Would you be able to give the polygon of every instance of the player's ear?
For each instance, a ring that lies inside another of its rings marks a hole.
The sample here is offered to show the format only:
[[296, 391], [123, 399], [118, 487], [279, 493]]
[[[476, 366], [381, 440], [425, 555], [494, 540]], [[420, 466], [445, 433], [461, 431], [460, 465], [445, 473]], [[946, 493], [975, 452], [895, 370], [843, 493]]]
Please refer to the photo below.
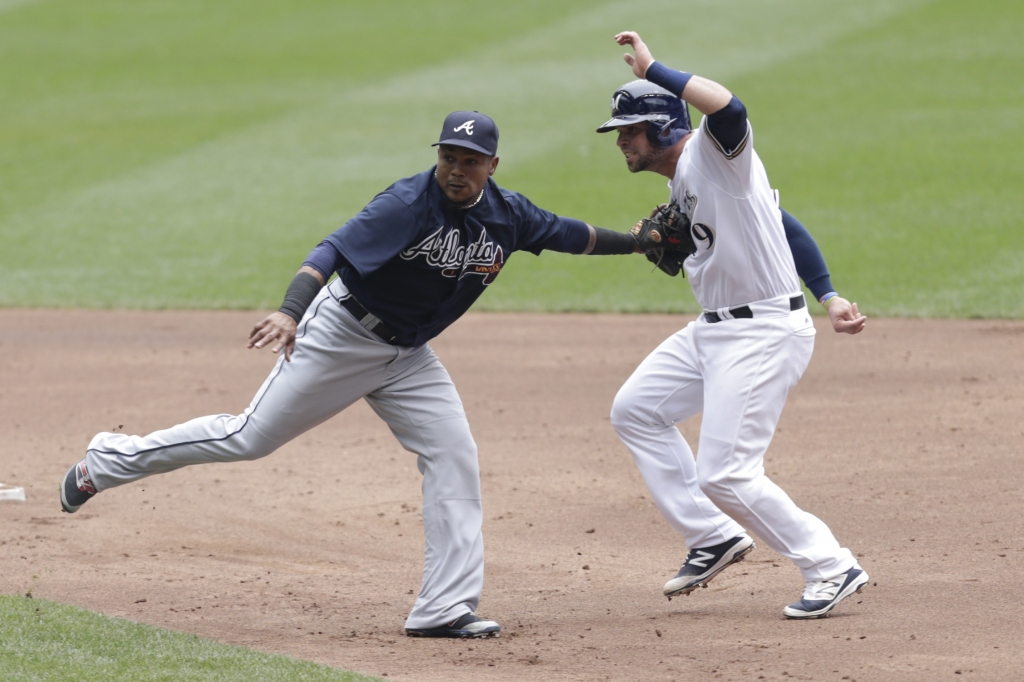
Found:
[[499, 161], [499, 157], [495, 156], [491, 159], [490, 166], [488, 170], [488, 175], [493, 176], [497, 168]]

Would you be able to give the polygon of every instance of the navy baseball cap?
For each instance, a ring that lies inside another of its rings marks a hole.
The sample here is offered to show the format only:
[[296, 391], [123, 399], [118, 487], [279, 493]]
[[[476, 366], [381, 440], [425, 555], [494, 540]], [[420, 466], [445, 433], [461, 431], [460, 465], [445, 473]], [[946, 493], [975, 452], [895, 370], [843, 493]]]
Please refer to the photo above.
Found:
[[476, 111], [457, 111], [448, 115], [444, 122], [439, 141], [431, 146], [436, 146], [444, 144], [463, 147], [477, 151], [490, 156], [496, 155], [499, 135], [497, 126], [491, 118]]

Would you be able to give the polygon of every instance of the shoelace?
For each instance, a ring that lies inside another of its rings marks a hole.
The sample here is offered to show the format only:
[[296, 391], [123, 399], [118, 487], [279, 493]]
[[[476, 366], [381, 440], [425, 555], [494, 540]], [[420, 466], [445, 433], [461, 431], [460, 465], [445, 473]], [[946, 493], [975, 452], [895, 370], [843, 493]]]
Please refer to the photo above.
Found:
[[825, 581], [809, 581], [806, 583], [802, 598], [806, 600], [816, 601], [819, 600], [831, 600], [836, 596], [842, 582], [838, 580], [827, 580]]

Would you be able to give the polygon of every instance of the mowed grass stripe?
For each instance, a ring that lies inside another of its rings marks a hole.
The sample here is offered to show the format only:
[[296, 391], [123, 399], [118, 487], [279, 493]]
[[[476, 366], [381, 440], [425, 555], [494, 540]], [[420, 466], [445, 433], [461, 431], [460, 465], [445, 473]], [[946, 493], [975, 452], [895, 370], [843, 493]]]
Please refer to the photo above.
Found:
[[[609, 36], [625, 23], [635, 24], [636, 3], [615, 2], [557, 17], [436, 65], [405, 64], [407, 71], [360, 84], [324, 77], [321, 82], [259, 79], [246, 71], [220, 94], [227, 109], [241, 101], [273, 101], [262, 121], [254, 112], [183, 146], [85, 187], [69, 189], [40, 204], [13, 207], [4, 220], [0, 304], [147, 307], [274, 307], [298, 262], [310, 247], [392, 180], [429, 166], [438, 120], [453, 107], [482, 108], [496, 117], [503, 131], [499, 180], [551, 209], [621, 230], [665, 195], [662, 181], [654, 176], [628, 176], [609, 136], [597, 136], [592, 129], [605, 116], [609, 92], [630, 76]], [[669, 2], [646, 2], [642, 29], [667, 62], [692, 68], [732, 83], [748, 73], [771, 73], [773, 63], [807, 59], [848, 32], [874, 25], [921, 2], [872, 2], [851, 9], [841, 2], [787, 2], [772, 4], [736, 0], [682, 14]], [[517, 255], [495, 289], [480, 301], [483, 308], [561, 310], [681, 310], [694, 308], [686, 283], [659, 280], [642, 259], [579, 259], [546, 254], [539, 259]], [[190, 110], [218, 109], [215, 88], [195, 65], [195, 77], [152, 89], [141, 107], [183, 95], [174, 120], [190, 121]], [[422, 39], [423, 32], [397, 18], [393, 38]], [[464, 29], [469, 32], [491, 18], [475, 14]], [[148, 92], [127, 86], [116, 92], [126, 99]], [[668, 286], [674, 293], [655, 298]]]
[[[395, 178], [427, 167], [433, 159], [429, 145], [441, 116], [458, 107], [488, 109], [504, 129], [501, 180], [512, 187], [547, 188], [537, 199], [541, 204], [606, 225], [627, 227], [635, 213], [661, 197], [660, 183], [630, 183], [617, 162], [594, 168], [574, 152], [583, 144], [611, 141], [593, 134], [594, 120], [603, 117], [609, 91], [630, 74], [615, 61], [618, 49], [609, 43], [609, 34], [632, 14], [630, 3], [610, 3], [501, 40], [476, 53], [401, 75], [364, 87], [342, 87], [263, 123], [242, 121], [239, 129], [220, 133], [186, 150], [10, 217], [3, 232], [16, 261], [5, 267], [7, 303], [144, 307], [245, 307], [275, 305], [297, 262], [309, 248]], [[845, 30], [853, 18], [817, 11], [817, 32], [790, 28], [792, 20], [807, 3], [792, 3], [767, 11], [757, 2], [734, 2], [698, 17], [709, 32], [694, 31], [664, 1], [646, 7], [654, 14], [675, 17], [672, 24], [694, 41], [694, 53], [711, 52], [708, 69], [722, 72], [741, 64], [752, 44], [738, 41], [712, 50], [713, 38], [742, 17], [740, 28], [751, 34], [764, 20], [775, 19], [776, 32], [757, 36], [765, 59], [789, 53]], [[573, 296], [557, 298], [560, 307], [604, 308], [616, 306], [613, 295], [648, 270], [641, 259], [630, 262], [588, 262], [603, 283], [594, 303]], [[595, 190], [579, 184], [560, 193], [561, 182], [569, 174], [621, 189], [594, 203]], [[551, 307], [510, 280], [506, 296], [524, 308]], [[271, 81], [264, 88], [271, 100], [286, 99]], [[202, 84], [192, 84], [201, 103], [207, 91]], [[672, 31], [658, 28], [670, 46]], [[568, 158], [569, 169], [550, 161]], [[889, 4], [877, 3], [881, 14]]]
[[[0, 23], [0, 111], [3, 163], [17, 160], [22, 173], [0, 166], [5, 182], [0, 185], [0, 218], [69, 188], [91, 185], [157, 159], [170, 157], [214, 137], [316, 102], [364, 83], [377, 83], [396, 73], [465, 57], [495, 37], [515, 33], [571, 11], [573, 2], [554, 4], [532, 0], [488, 9], [484, 17], [496, 24], [490, 35], [469, 34], [454, 44], [440, 46], [435, 39], [448, 22], [444, 6], [403, 0], [383, 0], [374, 4], [321, 2], [315, 0], [206, 3], [190, 0], [175, 3], [98, 0], [87, 3], [52, 0], [7, 15]], [[372, 112], [374, 103], [368, 101], [351, 113]], [[456, 13], [467, 8], [465, 3], [449, 3], [447, 9]], [[353, 125], [359, 121], [343, 119], [337, 125]]]
[[216, 643], [207, 639], [101, 615], [83, 609], [42, 600], [15, 596], [0, 596], [0, 678], [8, 682], [65, 682], [69, 680], [116, 680], [124, 682], [174, 681], [179, 682], [278, 682], [367, 682], [381, 680], [304, 661]]
[[1024, 161], [1010, 151], [1024, 145], [1024, 95], [1017, 66], [1024, 60], [1024, 45], [1017, 38], [1017, 28], [1024, 23], [1024, 6], [1007, 1], [968, 6], [951, 0], [933, 3], [840, 41], [811, 61], [798, 60], [775, 71], [775, 78], [741, 82], [758, 125], [758, 147], [785, 204], [811, 226], [827, 254], [839, 289], [859, 298], [868, 311], [907, 316], [1024, 317], [1024, 235], [1017, 205], [1024, 178]]
[[25, 5], [36, 3], [42, 0], [0, 0], [0, 12], [4, 12], [12, 10]]
[[[917, 4], [872, 25], [861, 24], [805, 53], [723, 81], [746, 102], [755, 130], [756, 146], [785, 205], [809, 226], [827, 256], [837, 288], [870, 315], [977, 317], [1023, 317], [1024, 310], [1024, 235], [1015, 200], [1024, 179], [1024, 160], [1010, 151], [1024, 143], [1024, 90], [1015, 87], [1024, 47], [1014, 34], [1024, 20], [1024, 6], [1007, 2], [988, 3], [984, 8], [948, 1]], [[536, 309], [600, 308], [651, 310], [695, 310], [676, 303], [675, 291], [687, 285], [668, 281], [657, 271], [648, 276], [646, 293], [615, 277], [628, 268], [651, 271], [651, 265], [556, 257], [564, 267], [586, 269], [588, 278], [553, 277], [543, 260], [519, 259], [505, 276], [517, 274], [531, 295], [526, 297]], [[666, 196], [662, 179], [648, 174], [627, 179], [614, 149], [605, 162], [620, 168], [618, 180], [600, 184], [598, 193], [619, 197], [619, 186], [631, 180], [656, 187], [658, 200]], [[481, 305], [514, 310], [521, 304], [511, 289], [493, 288]], [[585, 185], [591, 176], [579, 180], [567, 163], [562, 166], [565, 182]], [[614, 281], [616, 290], [603, 298], [607, 281]]]

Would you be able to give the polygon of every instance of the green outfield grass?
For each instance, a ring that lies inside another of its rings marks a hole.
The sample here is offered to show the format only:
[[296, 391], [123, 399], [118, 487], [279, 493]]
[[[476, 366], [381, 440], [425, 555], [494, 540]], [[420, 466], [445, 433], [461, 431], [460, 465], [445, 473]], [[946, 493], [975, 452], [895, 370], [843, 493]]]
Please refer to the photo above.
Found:
[[[1024, 95], [1018, 66], [1024, 61], [1024, 5], [1009, 0], [980, 3], [916, 0], [733, 0], [690, 4], [676, 0], [465, 2], [280, 0], [147, 2], [140, 0], [0, 0], [0, 306], [273, 308], [306, 252], [393, 180], [430, 167], [440, 119], [453, 108], [479, 108], [495, 117], [502, 129], [500, 182], [552, 210], [622, 230], [667, 194], [659, 175], [629, 175], [609, 136], [595, 135], [614, 87], [631, 78], [610, 35], [624, 27], [639, 29], [662, 61], [722, 80], [747, 103], [760, 152], [787, 208], [806, 223], [822, 246], [839, 289], [873, 315], [1024, 316], [1024, 234], [1015, 202], [1024, 178]], [[642, 259], [519, 254], [477, 306], [484, 309], [693, 311], [688, 283], [666, 279]]]
[[244, 648], [223, 645], [202, 638], [104, 616], [81, 609], [48, 601], [17, 596], [0, 596], [0, 678], [8, 682], [66, 682], [70, 680], [102, 680], [124, 682], [253, 682], [368, 682], [381, 678], [372, 678], [286, 657], [261, 653]]

